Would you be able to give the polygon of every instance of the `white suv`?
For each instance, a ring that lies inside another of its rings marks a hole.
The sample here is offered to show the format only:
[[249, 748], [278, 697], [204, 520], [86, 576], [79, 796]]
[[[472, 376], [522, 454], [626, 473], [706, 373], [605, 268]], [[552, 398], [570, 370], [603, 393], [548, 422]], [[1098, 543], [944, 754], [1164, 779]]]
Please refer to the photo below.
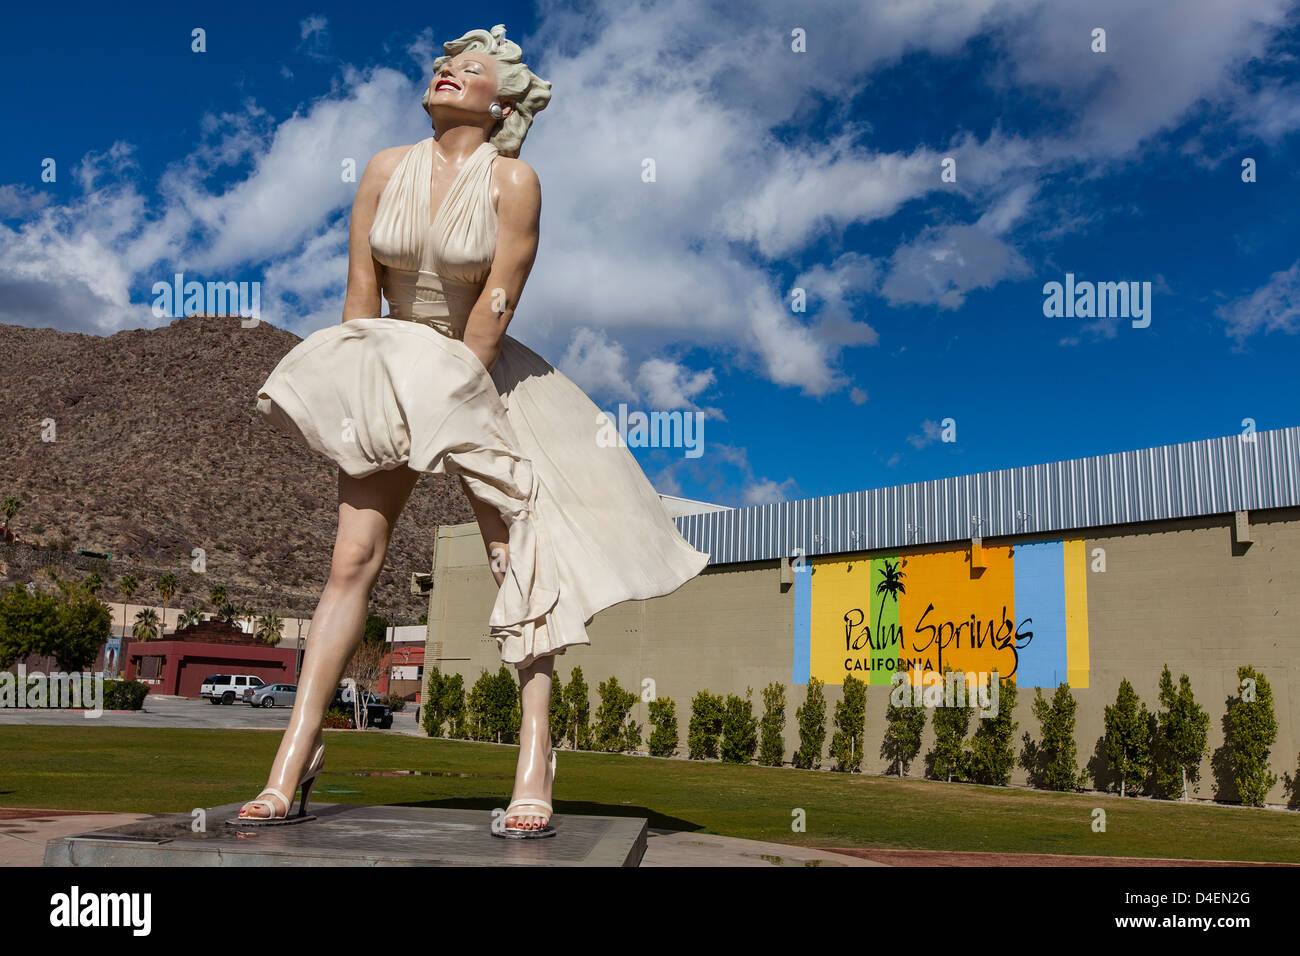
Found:
[[264, 684], [262, 678], [252, 675], [235, 675], [217, 674], [206, 677], [200, 688], [200, 697], [208, 699], [214, 704], [232, 704], [237, 700], [243, 700], [246, 692], [252, 691]]

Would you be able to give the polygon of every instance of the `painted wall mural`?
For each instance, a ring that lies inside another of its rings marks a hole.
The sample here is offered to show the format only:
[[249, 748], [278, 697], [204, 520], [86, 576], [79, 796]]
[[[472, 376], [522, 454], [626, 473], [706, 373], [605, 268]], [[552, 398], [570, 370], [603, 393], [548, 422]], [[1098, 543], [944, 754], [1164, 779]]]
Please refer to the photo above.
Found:
[[809, 558], [795, 569], [795, 601], [793, 683], [807, 683], [810, 676], [838, 686], [847, 674], [872, 685], [889, 686], [896, 671], [906, 671], [915, 684], [915, 670], [941, 672], [946, 665], [960, 671], [1008, 674], [1019, 686], [1053, 688], [1066, 680], [1075, 688], [1088, 688], [1089, 668], [1085, 548], [1082, 538], [981, 547], [981, 568], [972, 569], [970, 546], [901, 555]]

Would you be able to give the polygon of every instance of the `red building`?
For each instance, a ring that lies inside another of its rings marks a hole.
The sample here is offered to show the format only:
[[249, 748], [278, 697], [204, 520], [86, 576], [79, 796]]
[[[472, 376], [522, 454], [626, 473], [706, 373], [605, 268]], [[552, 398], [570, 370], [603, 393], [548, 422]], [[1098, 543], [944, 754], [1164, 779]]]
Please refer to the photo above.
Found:
[[412, 701], [420, 691], [422, 683], [425, 646], [422, 641], [418, 643], [404, 643], [390, 644], [391, 651], [385, 655], [383, 661], [384, 675], [380, 683], [380, 693], [397, 695]]
[[232, 624], [216, 620], [207, 620], [176, 631], [165, 640], [129, 642], [125, 656], [125, 678], [141, 680], [152, 685], [152, 693], [198, 698], [203, 679], [212, 674], [245, 674], [259, 676], [265, 683], [294, 682], [295, 650], [271, 647]]

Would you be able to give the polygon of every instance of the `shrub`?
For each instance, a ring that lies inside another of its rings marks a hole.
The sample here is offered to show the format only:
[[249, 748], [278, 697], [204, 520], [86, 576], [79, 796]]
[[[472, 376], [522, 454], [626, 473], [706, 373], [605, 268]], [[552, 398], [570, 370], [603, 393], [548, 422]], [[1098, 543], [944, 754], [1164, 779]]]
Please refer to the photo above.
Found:
[[103, 698], [102, 707], [106, 710], [141, 710], [150, 689], [149, 685], [136, 680], [127, 681], [121, 680], [105, 680], [103, 686]]
[[1050, 701], [1043, 697], [1041, 688], [1036, 688], [1032, 711], [1039, 722], [1042, 740], [1033, 750], [1035, 757], [1033, 769], [1046, 789], [1064, 791], [1081, 789], [1084, 780], [1077, 763], [1077, 746], [1074, 737], [1074, 730], [1077, 705], [1067, 681], [1057, 687]]
[[[931, 771], [935, 778], [950, 782], [954, 779], [963, 780], [968, 776], [967, 756], [964, 744], [974, 707], [969, 704], [970, 697], [966, 695], [964, 705], [949, 704], [946, 698], [941, 706], [934, 708], [932, 721], [935, 737], [935, 744], [929, 755], [931, 763]], [[945, 690], [950, 679], [964, 681], [966, 676], [945, 664], [944, 671]], [[967, 692], [976, 690], [968, 687]]]
[[502, 743], [516, 743], [521, 719], [521, 709], [518, 686], [509, 669], [503, 663], [494, 675], [484, 669], [470, 691], [468, 705], [468, 727], [472, 739]]
[[744, 698], [734, 695], [727, 696], [722, 722], [721, 760], [726, 763], [736, 763], [747, 764], [751, 762], [758, 745], [757, 729], [759, 724], [752, 711], [752, 688], [748, 688]]
[[1158, 728], [1154, 750], [1151, 786], [1156, 795], [1168, 798], [1178, 797], [1187, 800], [1189, 787], [1199, 779], [1200, 764], [1208, 750], [1209, 715], [1197, 704], [1187, 675], [1181, 675], [1176, 690], [1169, 667], [1165, 665], [1160, 678]]
[[990, 679], [998, 682], [999, 693], [998, 712], [995, 716], [980, 719], [975, 733], [970, 741], [967, 765], [970, 778], [976, 782], [989, 785], [1008, 786], [1015, 763], [1014, 736], [1019, 724], [1013, 719], [1017, 696], [1017, 686], [1010, 678], [1001, 679], [995, 670]]
[[1129, 788], [1138, 790], [1149, 773], [1152, 738], [1152, 716], [1128, 680], [1123, 678], [1119, 687], [1115, 704], [1104, 708], [1105, 736], [1104, 748], [1108, 764], [1118, 778], [1120, 795], [1125, 796]]
[[767, 766], [782, 766], [784, 762], [785, 747], [783, 733], [785, 722], [785, 686], [778, 682], [772, 682], [763, 690], [764, 713], [760, 723], [760, 737], [758, 763]]
[[454, 739], [467, 739], [466, 696], [462, 674], [455, 674], [442, 677], [440, 700], [441, 713], [447, 724], [447, 737]]
[[719, 738], [721, 734], [724, 706], [722, 697], [701, 689], [692, 701], [692, 711], [688, 729], [688, 754], [690, 759], [716, 759], [719, 755]]
[[860, 772], [864, 754], [865, 708], [866, 684], [848, 673], [842, 684], [843, 696], [836, 704], [833, 721], [836, 729], [831, 741], [831, 753], [834, 760], [833, 770], [840, 772]]
[[[907, 673], [897, 673], [894, 678], [895, 682], [901, 677], [903, 682], [894, 684], [886, 714], [886, 727], [880, 750], [881, 756], [893, 763], [900, 778], [905, 774], [906, 768], [919, 752], [926, 719], [924, 708], [895, 702], [908, 678]], [[913, 694], [909, 685], [906, 692], [909, 702]]]
[[621, 687], [616, 677], [612, 676], [597, 686], [600, 702], [596, 714], [593, 732], [597, 749], [609, 752], [632, 752], [641, 745], [641, 726], [631, 719], [630, 711], [637, 701], [637, 696]]
[[564, 707], [566, 718], [566, 734], [572, 748], [580, 750], [592, 750], [590, 719], [590, 704], [589, 691], [580, 666], [575, 666], [572, 672], [570, 680], [564, 691]]
[[425, 689], [420, 710], [421, 726], [427, 736], [434, 737], [441, 736], [444, 719], [443, 698], [444, 677], [436, 667], [430, 669], [426, 677]]
[[[1248, 806], [1263, 806], [1268, 792], [1279, 779], [1269, 768], [1268, 761], [1271, 747], [1277, 739], [1278, 727], [1274, 712], [1271, 686], [1262, 673], [1257, 673], [1252, 666], [1238, 667], [1240, 693], [1229, 701], [1226, 722], [1226, 734], [1234, 780], [1243, 803]], [[1248, 695], [1244, 686], [1247, 680], [1254, 681], [1253, 692]]]
[[339, 708], [330, 708], [325, 714], [322, 726], [328, 729], [347, 729], [352, 727], [353, 721], [352, 714], [346, 710]]
[[549, 708], [549, 726], [550, 740], [552, 747], [562, 746], [565, 739], [568, 724], [563, 682], [559, 674], [553, 671], [552, 675]]
[[649, 721], [654, 724], [654, 729], [648, 738], [648, 749], [651, 756], [666, 757], [672, 756], [677, 753], [679, 740], [678, 722], [675, 711], [675, 703], [671, 697], [663, 697], [649, 702], [648, 707]]
[[823, 689], [824, 683], [815, 677], [811, 677], [807, 686], [805, 703], [796, 710], [796, 717], [799, 727], [800, 745], [792, 757], [792, 766], [804, 769], [820, 769], [826, 732], [825, 722], [826, 714], [826, 703]]

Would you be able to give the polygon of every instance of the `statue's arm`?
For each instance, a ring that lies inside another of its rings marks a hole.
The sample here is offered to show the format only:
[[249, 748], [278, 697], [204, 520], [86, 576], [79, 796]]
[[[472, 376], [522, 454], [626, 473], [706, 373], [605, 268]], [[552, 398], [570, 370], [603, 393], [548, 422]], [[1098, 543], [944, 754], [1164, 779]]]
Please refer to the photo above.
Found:
[[402, 157], [411, 146], [400, 146], [383, 150], [373, 156], [363, 172], [352, 206], [349, 231], [349, 262], [346, 292], [342, 314], [343, 322], [354, 318], [379, 317], [381, 306], [381, 271], [383, 267], [372, 255], [369, 242], [369, 235], [377, 210], [379, 199], [385, 186]]
[[500, 193], [498, 201], [498, 238], [492, 266], [481, 293], [467, 319], [464, 341], [490, 372], [499, 357], [505, 333], [519, 300], [535, 259], [539, 241], [541, 190], [536, 172], [524, 161], [512, 159], [505, 163], [498, 181]]

